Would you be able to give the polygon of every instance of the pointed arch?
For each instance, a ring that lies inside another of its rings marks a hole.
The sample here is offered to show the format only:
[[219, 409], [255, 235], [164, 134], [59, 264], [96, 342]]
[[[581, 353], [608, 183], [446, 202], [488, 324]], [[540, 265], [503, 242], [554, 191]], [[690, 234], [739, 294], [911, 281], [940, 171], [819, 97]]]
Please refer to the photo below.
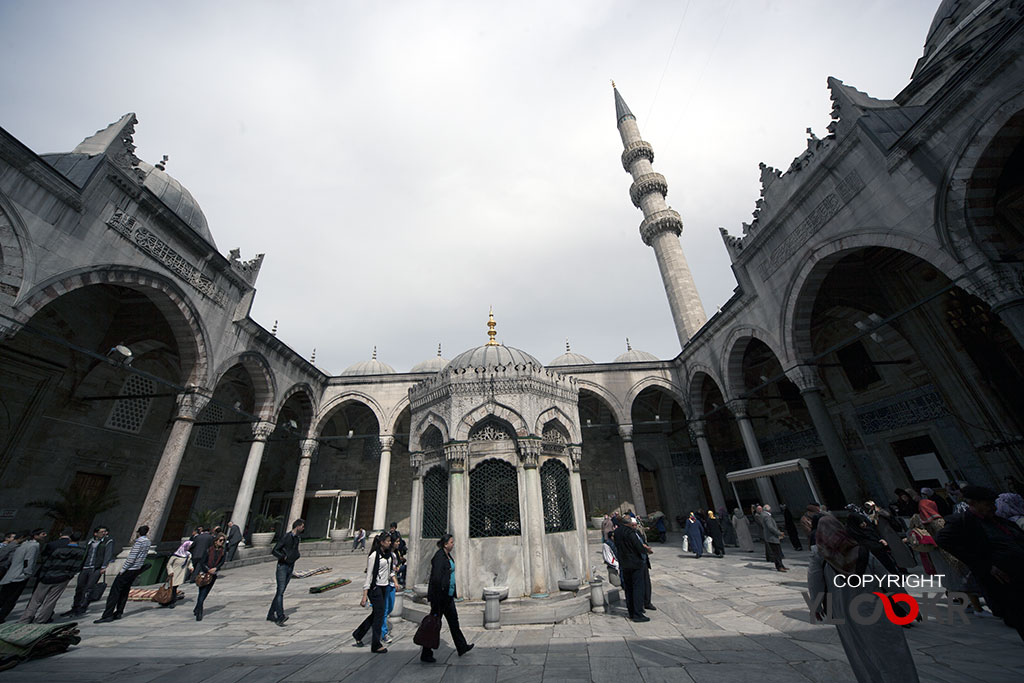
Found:
[[689, 398], [689, 404], [694, 413], [690, 418], [699, 418], [703, 413], [703, 394], [704, 382], [709, 380], [718, 388], [719, 392], [726, 396], [722, 390], [723, 384], [715, 371], [708, 366], [700, 364], [693, 364], [688, 367], [687, 394]]
[[632, 416], [632, 408], [634, 403], [640, 394], [646, 389], [652, 387], [657, 387], [662, 389], [670, 395], [686, 411], [688, 407], [685, 393], [683, 389], [666, 378], [652, 375], [644, 378], [638, 381], [631, 387], [627, 396], [627, 405], [629, 406]]
[[582, 379], [578, 379], [577, 386], [580, 391], [587, 391], [599, 397], [608, 407], [616, 421], [617, 424], [627, 424], [629, 420], [620, 401], [610, 392], [601, 385], [593, 382]]
[[14, 205], [4, 194], [0, 192], [0, 301], [7, 299], [12, 303], [16, 301], [24, 283], [32, 278], [26, 278], [26, 260], [25, 245], [29, 243], [26, 238], [27, 233], [24, 223]]
[[723, 356], [724, 366], [721, 370], [721, 374], [725, 381], [725, 388], [731, 396], [738, 396], [746, 392], [746, 388], [743, 382], [743, 365], [744, 355], [750, 342], [756, 339], [768, 347], [782, 365], [787, 359], [775, 337], [762, 328], [746, 324], [742, 324], [733, 328], [726, 337], [725, 343], [722, 347], [725, 351]]
[[220, 364], [213, 376], [211, 383], [215, 387], [230, 369], [236, 365], [242, 365], [248, 373], [254, 389], [255, 414], [263, 419], [270, 419], [274, 414], [274, 407], [276, 402], [277, 386], [276, 379], [268, 361], [263, 355], [255, 351], [247, 350], [236, 354]]
[[572, 443], [577, 444], [582, 443], [582, 437], [578, 423], [578, 420], [571, 419], [567, 414], [555, 405], [543, 411], [538, 417], [534, 431], [535, 434], [542, 434], [544, 426], [550, 421], [555, 420], [563, 427]]
[[311, 434], [317, 436], [321, 434], [324, 426], [334, 413], [349, 403], [358, 403], [367, 407], [377, 420], [379, 430], [385, 425], [384, 412], [377, 400], [362, 391], [348, 390], [332, 398], [321, 406], [314, 423], [315, 427], [311, 430]]
[[387, 426], [387, 433], [393, 434], [398, 433], [399, 422], [402, 418], [403, 411], [411, 405], [407, 393], [391, 410], [388, 414], [385, 423], [382, 423], [382, 431]]
[[414, 428], [411, 429], [409, 450], [412, 452], [417, 452], [422, 450], [420, 440], [422, 436], [431, 425], [441, 433], [443, 443], [447, 443], [450, 439], [448, 426], [444, 419], [436, 413], [431, 411], [419, 420]]
[[512, 427], [516, 436], [521, 437], [529, 434], [529, 428], [523, 417], [516, 411], [510, 407], [496, 402], [491, 399], [467, 413], [460, 421], [455, 432], [455, 440], [463, 441], [468, 439], [469, 433], [474, 425], [487, 417], [492, 416], [505, 421]]

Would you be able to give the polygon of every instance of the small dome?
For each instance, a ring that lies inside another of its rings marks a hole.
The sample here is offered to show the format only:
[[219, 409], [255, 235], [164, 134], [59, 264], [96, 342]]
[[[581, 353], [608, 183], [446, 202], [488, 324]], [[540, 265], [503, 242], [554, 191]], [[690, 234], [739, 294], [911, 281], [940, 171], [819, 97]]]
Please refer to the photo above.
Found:
[[491, 368], [510, 364], [523, 365], [531, 364], [539, 368], [543, 367], [542, 363], [530, 354], [516, 348], [495, 344], [487, 344], [468, 350], [458, 355], [449, 362], [445, 369], [467, 369], [480, 367]]
[[659, 361], [660, 359], [652, 354], [641, 350], [634, 350], [631, 346], [627, 337], [627, 351], [616, 358], [614, 362], [640, 362]]
[[342, 372], [340, 376], [356, 376], [373, 375], [396, 374], [396, 370], [387, 364], [377, 360], [377, 354], [376, 347], [374, 347], [372, 358], [369, 360], [361, 361], [349, 367]]
[[594, 361], [581, 354], [572, 352], [567, 339], [566, 344], [566, 352], [552, 360], [548, 365], [550, 367], [572, 365], [583, 365], [594, 364]]
[[198, 203], [188, 190], [178, 181], [163, 170], [141, 160], [137, 166], [145, 175], [144, 186], [149, 189], [170, 209], [194, 231], [212, 246], [216, 247], [205, 216]]
[[433, 357], [415, 365], [411, 370], [412, 373], [425, 373], [429, 372], [436, 373], [443, 369], [450, 362], [441, 356], [441, 349], [439, 343], [437, 355]]

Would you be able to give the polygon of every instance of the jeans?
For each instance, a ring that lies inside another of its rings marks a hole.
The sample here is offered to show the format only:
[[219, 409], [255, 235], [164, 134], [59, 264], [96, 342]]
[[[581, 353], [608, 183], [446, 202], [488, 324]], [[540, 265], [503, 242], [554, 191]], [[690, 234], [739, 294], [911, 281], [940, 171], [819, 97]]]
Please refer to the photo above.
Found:
[[194, 609], [194, 614], [201, 616], [203, 613], [203, 607], [205, 599], [210, 592], [216, 580], [216, 575], [209, 584], [198, 588], [197, 600]]
[[283, 602], [283, 596], [287, 586], [292, 576], [293, 570], [293, 565], [278, 562], [276, 572], [276, 593], [269, 610], [267, 619], [271, 621], [279, 621], [285, 617]]
[[394, 585], [390, 585], [384, 589], [385, 599], [385, 605], [384, 609], [381, 638], [382, 638], [388, 634], [388, 618], [394, 607], [395, 599], [395, 589]]
[[93, 586], [97, 584], [104, 572], [99, 568], [83, 568], [79, 574], [74, 597], [72, 611], [78, 613], [84, 613], [87, 611], [90, 601], [89, 595]]
[[372, 606], [372, 611], [356, 629], [353, 633], [354, 640], [361, 641], [365, 634], [372, 629], [372, 650], [376, 651], [382, 648], [382, 624], [384, 620], [386, 599], [385, 594], [386, 589], [379, 587], [372, 587], [367, 593]]

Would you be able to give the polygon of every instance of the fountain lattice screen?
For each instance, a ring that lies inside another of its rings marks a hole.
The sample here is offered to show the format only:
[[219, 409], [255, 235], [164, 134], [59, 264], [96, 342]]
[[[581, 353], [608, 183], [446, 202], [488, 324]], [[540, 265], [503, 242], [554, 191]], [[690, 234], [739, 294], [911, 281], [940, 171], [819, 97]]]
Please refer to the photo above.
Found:
[[520, 535], [521, 530], [517, 473], [515, 467], [502, 460], [488, 459], [479, 464], [470, 472], [469, 513], [469, 533], [471, 537], [491, 537]]

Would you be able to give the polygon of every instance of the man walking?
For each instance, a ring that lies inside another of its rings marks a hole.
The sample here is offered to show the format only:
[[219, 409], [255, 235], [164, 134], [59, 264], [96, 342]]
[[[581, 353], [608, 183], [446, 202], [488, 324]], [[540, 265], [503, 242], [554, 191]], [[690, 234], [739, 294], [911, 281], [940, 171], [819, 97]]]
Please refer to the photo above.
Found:
[[113, 538], [109, 536], [108, 528], [101, 525], [94, 528], [93, 537], [85, 547], [85, 562], [78, 577], [76, 589], [71, 610], [61, 613], [62, 617], [72, 616], [77, 617], [84, 615], [88, 610], [93, 588], [105, 573], [108, 565], [113, 560], [115, 546]]
[[764, 532], [764, 540], [766, 547], [766, 551], [769, 561], [774, 562], [776, 570], [780, 572], [786, 572], [789, 570], [782, 563], [781, 534], [776, 523], [771, 514], [771, 505], [764, 505], [761, 519]]
[[37, 583], [27, 607], [18, 622], [43, 624], [51, 621], [56, 603], [66, 588], [70, 581], [81, 568], [87, 550], [79, 545], [81, 534], [76, 531], [68, 531], [67, 536], [68, 542], [53, 549], [41, 564]]
[[300, 535], [304, 529], [304, 519], [298, 519], [293, 522], [292, 529], [281, 538], [273, 549], [272, 553], [278, 560], [276, 571], [276, 592], [268, 613], [267, 620], [283, 627], [289, 617], [284, 613], [283, 596], [294, 569], [294, 564], [300, 556], [299, 549]]
[[4, 622], [15, 606], [27, 582], [35, 573], [40, 553], [40, 543], [45, 541], [47, 534], [43, 529], [39, 528], [32, 531], [29, 539], [20, 544], [11, 555], [11, 565], [0, 581], [0, 623]]
[[227, 548], [227, 561], [231, 561], [235, 559], [237, 548], [242, 540], [242, 533], [240, 529], [233, 521], [228, 521], [228, 530], [226, 536]]
[[[214, 535], [209, 531], [199, 526], [199, 533], [192, 538], [193, 543], [190, 547], [191, 561], [193, 568], [198, 566], [200, 557], [205, 557], [212, 545], [214, 540]], [[190, 580], [194, 580], [194, 576], [190, 576]]]
[[646, 622], [651, 620], [644, 613], [645, 586], [644, 577], [644, 572], [646, 557], [646, 550], [641, 542], [637, 529], [637, 519], [631, 516], [626, 518], [627, 523], [619, 526], [614, 533], [614, 537], [621, 573], [621, 582], [624, 590], [629, 617], [636, 622]]
[[151, 543], [148, 537], [149, 527], [144, 525], [138, 528], [136, 539], [129, 553], [111, 587], [106, 603], [105, 609], [100, 619], [94, 621], [94, 623], [107, 623], [122, 617], [132, 583], [146, 567], [146, 559]]

